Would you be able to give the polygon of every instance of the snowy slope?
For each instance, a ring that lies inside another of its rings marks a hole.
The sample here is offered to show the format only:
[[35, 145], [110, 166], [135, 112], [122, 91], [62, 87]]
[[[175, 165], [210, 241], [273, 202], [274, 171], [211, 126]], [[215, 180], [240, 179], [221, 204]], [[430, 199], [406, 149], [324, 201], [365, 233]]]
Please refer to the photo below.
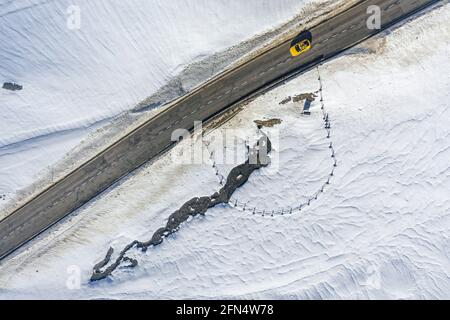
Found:
[[[311, 3], [325, 3], [330, 1], [319, 0], [243, 1], [218, 1], [196, 0], [185, 1], [107, 0], [66, 0], [58, 1], [26, 0], [16, 1], [0, 0], [0, 82], [14, 81], [24, 86], [23, 90], [14, 92], [0, 89], [0, 105], [2, 109], [0, 116], [0, 194], [8, 194], [8, 200], [18, 190], [34, 182], [37, 174], [59, 160], [90, 133], [104, 125], [113, 117], [124, 111], [132, 109], [136, 104], [153, 93], [180, 72], [185, 66], [267, 30], [297, 15], [300, 10]], [[74, 4], [80, 11], [80, 29], [70, 28], [74, 12], [70, 10]]]
[[[140, 261], [137, 269], [121, 269], [109, 280], [93, 284], [88, 283], [92, 266], [102, 258], [110, 245], [119, 250], [133, 239], [147, 240], [172, 212], [193, 196], [209, 195], [220, 186], [208, 159], [204, 165], [181, 165], [173, 162], [189, 144], [185, 141], [155, 163], [145, 167], [36, 241], [26, 249], [0, 265], [0, 298], [30, 297], [51, 298], [278, 298], [450, 298], [450, 165], [448, 161], [450, 157], [450, 25], [450, 4], [445, 4], [380, 36], [256, 99], [219, 130], [240, 128], [249, 136], [256, 135], [253, 120], [279, 118], [283, 123], [263, 130], [280, 138], [272, 157], [279, 156], [278, 169], [270, 166], [255, 173], [235, 195], [238, 200], [268, 211], [294, 206], [304, 201], [321, 186], [333, 164], [323, 126], [319, 99], [313, 102], [310, 117], [300, 115], [300, 105], [295, 103], [279, 104], [285, 97], [319, 90], [318, 73], [322, 78], [324, 105], [331, 118], [331, 136], [338, 165], [328, 187], [303, 211], [284, 215], [256, 214], [229, 206], [218, 207], [182, 226], [179, 232], [169, 238], [160, 247], [132, 255]], [[71, 267], [80, 268], [81, 286], [75, 289], [66, 283], [73, 273]], [[218, 169], [225, 174], [231, 166], [221, 165]]]

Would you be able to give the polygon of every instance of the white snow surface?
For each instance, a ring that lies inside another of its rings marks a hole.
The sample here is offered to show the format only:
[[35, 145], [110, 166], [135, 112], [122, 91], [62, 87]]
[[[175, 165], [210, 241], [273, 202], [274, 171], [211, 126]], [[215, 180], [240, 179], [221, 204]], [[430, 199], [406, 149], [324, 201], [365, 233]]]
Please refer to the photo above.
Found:
[[[182, 70], [185, 66], [274, 27], [298, 14], [301, 9], [312, 3], [328, 2], [324, 0], [272, 0], [226, 1], [192, 0], [184, 1], [168, 0], [95, 0], [22, 0], [18, 1], [0, 0], [0, 83], [12, 81], [23, 85], [23, 90], [13, 92], [0, 89], [0, 194], [12, 198], [17, 191], [32, 184], [39, 174], [64, 156], [91, 133], [122, 112], [132, 109], [136, 104], [152, 94]], [[80, 29], [68, 28], [74, 20], [72, 8], [75, 4], [80, 10]]]
[[[318, 72], [322, 78], [324, 103], [331, 120], [331, 140], [336, 151], [337, 166], [330, 185], [304, 210], [281, 216], [261, 215], [224, 205], [209, 210], [204, 217], [197, 217], [182, 225], [179, 231], [165, 240], [163, 244], [144, 253], [133, 250], [132, 254], [140, 263], [135, 269], [118, 269], [110, 279], [92, 284], [88, 282], [92, 266], [102, 259], [111, 244], [117, 251], [134, 239], [147, 240], [156, 229], [163, 225], [170, 214], [193, 196], [209, 195], [220, 187], [211, 165], [181, 165], [173, 162], [188, 145], [186, 140], [154, 163], [148, 165], [37, 239], [0, 265], [0, 297], [5, 299], [22, 298], [166, 298], [249, 298], [314, 299], [370, 298], [375, 299], [450, 298], [450, 134], [450, 24], [450, 4], [438, 7], [364, 43], [314, 70], [300, 76], [249, 103], [240, 113], [218, 130], [240, 128], [250, 136], [255, 136], [254, 119], [280, 118], [283, 123], [263, 130], [272, 135], [279, 133], [279, 142], [274, 147], [279, 159], [279, 169], [271, 165], [254, 173], [249, 181], [233, 195], [241, 201], [271, 211], [301, 203], [322, 184], [333, 165], [323, 127], [319, 99], [313, 102], [311, 116], [300, 115], [300, 104], [278, 105], [286, 96], [319, 90]], [[73, 288], [73, 268], [80, 268], [80, 288]], [[230, 166], [218, 166], [226, 174]]]

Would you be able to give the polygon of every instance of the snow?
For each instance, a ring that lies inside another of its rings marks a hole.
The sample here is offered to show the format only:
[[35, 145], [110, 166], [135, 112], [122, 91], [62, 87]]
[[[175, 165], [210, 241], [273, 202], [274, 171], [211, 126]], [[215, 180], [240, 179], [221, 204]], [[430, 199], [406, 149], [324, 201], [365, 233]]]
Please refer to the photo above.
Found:
[[[24, 86], [22, 91], [0, 90], [0, 104], [2, 108], [0, 119], [0, 193], [7, 195], [8, 200], [14, 199], [17, 191], [29, 186], [38, 179], [55, 173], [54, 164], [71, 154], [71, 150], [118, 115], [133, 108], [141, 101], [150, 96], [181, 72], [185, 67], [255, 36], [270, 30], [299, 14], [301, 10], [316, 3], [330, 6], [326, 0], [234, 1], [222, 1], [192, 0], [188, 1], [102, 0], [97, 1], [79, 0], [46, 1], [38, 0], [6, 1], [2, 0], [0, 4], [0, 82], [16, 82]], [[77, 9], [80, 14], [79, 29], [75, 23]], [[209, 76], [221, 71], [208, 69]]]
[[[161, 245], [144, 253], [132, 253], [139, 263], [137, 268], [117, 270], [109, 280], [92, 284], [88, 282], [93, 265], [102, 259], [110, 245], [118, 251], [133, 239], [147, 240], [171, 213], [192, 197], [211, 194], [220, 187], [205, 148], [206, 164], [184, 165], [176, 161], [190, 147], [187, 140], [153, 163], [147, 165], [39, 238], [0, 265], [0, 298], [107, 298], [116, 299], [139, 298], [248, 298], [315, 299], [371, 298], [375, 299], [450, 298], [450, 166], [448, 160], [450, 156], [450, 60], [450, 4], [442, 4], [393, 29], [298, 77], [247, 104], [242, 111], [215, 132], [227, 132], [236, 129], [243, 130], [245, 136], [254, 137], [256, 132], [253, 120], [280, 118], [282, 123], [262, 130], [279, 139], [272, 155], [277, 161], [253, 174], [245, 185], [234, 194], [235, 198], [268, 211], [294, 206], [304, 201], [321, 186], [333, 164], [328, 147], [318, 98], [312, 103], [310, 116], [300, 115], [300, 104], [279, 104], [285, 97], [319, 90], [318, 73], [322, 78], [324, 105], [331, 118], [331, 136], [338, 165], [328, 187], [305, 209], [288, 214], [262, 215], [229, 206], [220, 206], [209, 210], [206, 215], [189, 221]], [[80, 288], [67, 285], [73, 275], [71, 266], [80, 271]], [[232, 166], [225, 164], [217, 166], [224, 175]]]

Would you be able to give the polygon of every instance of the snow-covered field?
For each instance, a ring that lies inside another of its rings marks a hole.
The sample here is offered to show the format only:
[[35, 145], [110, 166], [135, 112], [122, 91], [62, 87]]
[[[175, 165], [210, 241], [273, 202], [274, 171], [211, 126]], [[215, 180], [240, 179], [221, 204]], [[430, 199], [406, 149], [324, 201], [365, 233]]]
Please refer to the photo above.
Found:
[[[90, 140], [92, 135], [103, 135], [99, 130], [120, 114], [132, 109], [140, 102], [150, 96], [184, 70], [186, 66], [200, 61], [252, 37], [272, 30], [277, 26], [309, 9], [319, 15], [316, 5], [322, 5], [324, 10], [344, 1], [317, 0], [243, 1], [238, 0], [226, 1], [192, 0], [187, 1], [105, 0], [65, 0], [59, 1], [25, 0], [18, 1], [0, 0], [0, 83], [12, 81], [23, 85], [23, 90], [14, 92], [0, 89], [0, 195], [6, 195], [0, 202], [0, 209], [8, 200], [17, 201], [14, 197], [18, 191], [28, 187], [38, 179], [47, 179], [45, 183], [51, 182], [50, 175], [61, 176], [58, 172], [71, 167], [74, 161], [60, 165], [63, 169], [56, 168], [56, 163], [65, 158], [80, 158], [83, 153], [72, 149], [83, 141]], [[221, 70], [225, 65], [208, 66], [206, 79]], [[122, 133], [127, 128], [120, 128], [115, 122], [114, 127]], [[100, 138], [106, 145], [110, 140]]]
[[[132, 255], [140, 262], [137, 268], [117, 270], [111, 279], [93, 284], [88, 282], [92, 266], [103, 258], [110, 245], [119, 250], [133, 239], [147, 240], [171, 213], [192, 197], [211, 194], [219, 188], [218, 181], [209, 162], [203, 165], [181, 165], [172, 161], [190, 146], [185, 141], [159, 160], [142, 168], [132, 176], [34, 241], [23, 250], [0, 264], [0, 298], [272, 298], [294, 299], [301, 298], [450, 298], [450, 138], [450, 4], [445, 4], [365, 43], [335, 59], [254, 100], [235, 117], [218, 130], [242, 129], [250, 136], [256, 134], [253, 120], [279, 118], [283, 123], [264, 130], [273, 135], [280, 134], [274, 151], [279, 158], [278, 169], [269, 166], [254, 173], [249, 181], [233, 195], [240, 201], [269, 212], [291, 207], [303, 202], [322, 185], [333, 165], [323, 124], [320, 100], [313, 102], [311, 116], [300, 115], [300, 105], [292, 103], [278, 104], [287, 96], [318, 91], [318, 73], [322, 79], [324, 104], [331, 121], [331, 137], [338, 165], [328, 187], [305, 209], [284, 215], [256, 214], [229, 206], [217, 207], [183, 225], [179, 231], [156, 248]], [[78, 269], [81, 281], [79, 289], [76, 283]], [[230, 166], [218, 166], [225, 174]]]

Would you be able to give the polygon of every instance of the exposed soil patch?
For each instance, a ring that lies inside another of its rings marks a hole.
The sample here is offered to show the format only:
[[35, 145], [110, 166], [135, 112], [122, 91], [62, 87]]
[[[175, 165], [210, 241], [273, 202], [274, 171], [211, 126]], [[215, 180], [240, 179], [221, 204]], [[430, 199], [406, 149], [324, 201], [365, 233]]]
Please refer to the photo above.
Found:
[[8, 82], [4, 82], [2, 88], [4, 89], [13, 91], [22, 90], [23, 88], [24, 87], [15, 83]]
[[281, 124], [282, 120], [277, 118], [272, 118], [274, 119], [262, 120], [254, 120], [254, 123], [259, 127], [273, 127], [274, 125]]
[[289, 96], [288, 97], [282, 100], [279, 104], [282, 105], [286, 104], [292, 100], [292, 98], [293, 97]]
[[317, 97], [318, 96], [314, 93], [304, 93], [297, 95], [293, 97], [293, 102], [299, 102], [305, 100], [312, 102], [313, 100], [314, 102]]

